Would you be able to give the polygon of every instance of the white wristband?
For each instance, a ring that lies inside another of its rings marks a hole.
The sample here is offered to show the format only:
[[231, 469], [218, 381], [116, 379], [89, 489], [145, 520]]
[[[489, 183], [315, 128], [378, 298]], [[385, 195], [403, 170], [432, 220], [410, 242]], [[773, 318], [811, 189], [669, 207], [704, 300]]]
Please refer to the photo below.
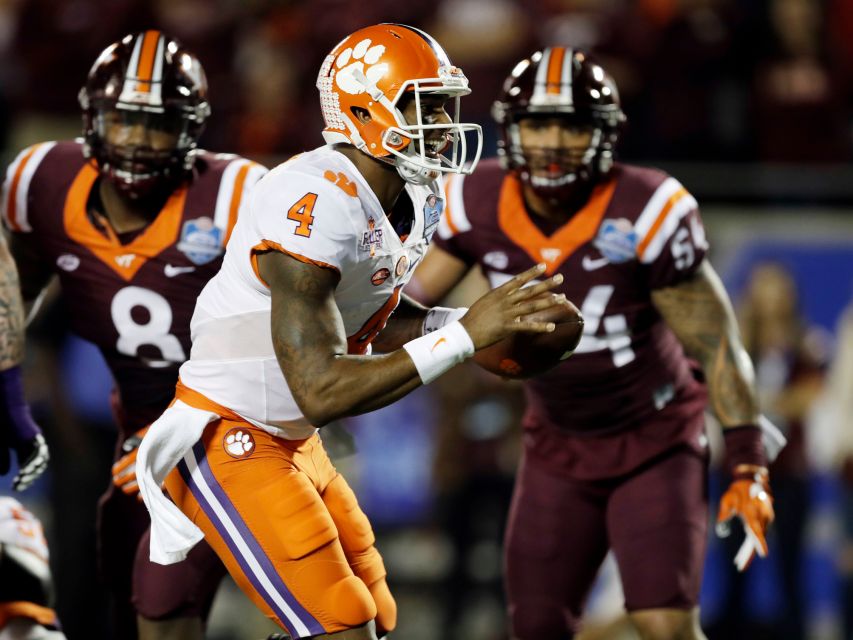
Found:
[[423, 322], [422, 335], [426, 335], [462, 318], [468, 311], [467, 307], [452, 308], [444, 307], [433, 307], [428, 310]]
[[419, 338], [410, 341], [403, 345], [413, 362], [423, 383], [427, 384], [432, 381], [457, 364], [474, 354], [474, 345], [468, 333], [459, 321], [453, 321], [445, 326]]

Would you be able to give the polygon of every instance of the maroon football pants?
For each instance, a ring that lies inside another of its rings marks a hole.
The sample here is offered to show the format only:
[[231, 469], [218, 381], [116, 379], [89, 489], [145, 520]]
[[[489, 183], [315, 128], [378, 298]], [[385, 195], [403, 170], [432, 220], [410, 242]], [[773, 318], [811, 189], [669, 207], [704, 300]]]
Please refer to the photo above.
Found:
[[519, 470], [510, 513], [505, 544], [505, 580], [513, 635], [520, 640], [564, 640], [577, 630], [584, 602], [609, 548], [613, 550], [618, 565], [628, 611], [655, 608], [692, 609], [698, 602], [707, 531], [707, 457], [681, 446], [646, 463], [624, 477], [595, 481], [580, 481], [546, 470], [527, 452]]
[[205, 541], [201, 541], [190, 553], [185, 561], [171, 565], [158, 565], [148, 560], [150, 519], [144, 504], [134, 496], [128, 496], [112, 484], [99, 502], [98, 525], [98, 557], [100, 573], [112, 595], [114, 637], [124, 640], [133, 640], [137, 637], [136, 624], [137, 613], [150, 620], [163, 620], [182, 617], [207, 617], [217, 588], [226, 571], [222, 563]]

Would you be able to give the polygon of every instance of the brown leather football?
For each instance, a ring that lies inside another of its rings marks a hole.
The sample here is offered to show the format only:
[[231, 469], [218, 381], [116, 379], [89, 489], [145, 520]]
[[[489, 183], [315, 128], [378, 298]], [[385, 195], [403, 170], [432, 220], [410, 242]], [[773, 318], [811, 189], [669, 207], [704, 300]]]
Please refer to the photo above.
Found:
[[552, 368], [571, 355], [579, 342], [583, 331], [584, 322], [581, 313], [573, 303], [569, 303], [527, 316], [528, 318], [556, 322], [556, 329], [550, 333], [517, 333], [497, 343], [475, 353], [473, 360], [480, 366], [488, 371], [507, 378], [522, 379], [537, 375]]

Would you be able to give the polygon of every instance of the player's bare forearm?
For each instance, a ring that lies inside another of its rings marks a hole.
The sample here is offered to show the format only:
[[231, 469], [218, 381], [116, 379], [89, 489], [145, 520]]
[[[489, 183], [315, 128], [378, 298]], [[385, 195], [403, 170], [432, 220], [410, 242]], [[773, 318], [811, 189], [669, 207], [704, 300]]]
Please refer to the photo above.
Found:
[[[273, 251], [261, 254], [258, 260], [260, 275], [270, 287], [272, 339], [275, 352], [294, 399], [305, 417], [316, 426], [322, 426], [332, 420], [385, 406], [408, 393], [423, 382], [411, 356], [402, 348], [386, 355], [368, 357], [347, 355], [347, 341], [343, 321], [333, 295], [340, 278], [336, 271], [300, 261], [285, 254]], [[545, 333], [554, 331], [555, 323], [524, 317], [565, 303], [565, 296], [547, 293], [563, 281], [559, 274], [532, 286], [524, 286], [543, 273], [546, 265], [538, 264], [484, 295], [474, 303], [459, 323], [469, 342], [446, 354], [442, 365], [452, 366], [463, 358], [466, 350], [482, 349], [516, 332]]]
[[372, 343], [375, 353], [388, 353], [401, 348], [404, 344], [421, 336], [423, 329], [423, 325], [428, 309], [403, 293], [398, 307], [390, 317], [386, 326], [377, 336]]
[[710, 263], [704, 261], [692, 278], [673, 287], [652, 291], [652, 302], [681, 342], [686, 352], [701, 363], [707, 382], [711, 409], [724, 427], [756, 424], [759, 416], [758, 402], [754, 386], [754, 374], [751, 361], [743, 346], [729, 298], [719, 278]]
[[422, 383], [411, 359], [405, 351], [399, 350], [380, 356], [347, 356], [347, 342], [343, 322], [334, 299], [334, 291], [338, 281], [338, 274], [328, 269], [300, 262], [280, 253], [270, 252], [259, 256], [259, 271], [271, 288], [272, 302], [271, 319], [273, 343], [278, 360], [294, 398], [306, 418], [314, 425], [321, 426], [337, 418], [361, 413], [387, 405], [408, 393]]
[[53, 277], [53, 272], [50, 264], [34, 247], [18, 234], [11, 234], [9, 240], [9, 250], [16, 264], [20, 290], [20, 294], [24, 307], [24, 317], [30, 320], [31, 310]]
[[406, 286], [407, 293], [415, 300], [429, 306], [434, 306], [440, 303], [447, 295], [465, 276], [469, 270], [469, 266], [458, 258], [437, 246], [433, 245], [415, 271], [413, 278]]
[[4, 371], [22, 362], [24, 351], [24, 335], [25, 329], [24, 314], [19, 285], [17, 270], [4, 238], [0, 235], [0, 371]]

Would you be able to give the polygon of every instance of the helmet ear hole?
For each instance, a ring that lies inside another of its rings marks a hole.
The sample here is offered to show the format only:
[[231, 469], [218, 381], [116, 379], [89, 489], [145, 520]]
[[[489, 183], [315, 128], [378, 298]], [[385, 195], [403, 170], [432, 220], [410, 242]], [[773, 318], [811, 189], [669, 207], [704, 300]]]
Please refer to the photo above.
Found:
[[365, 125], [371, 122], [372, 118], [368, 110], [361, 107], [353, 106], [351, 109], [351, 113], [360, 124]]

